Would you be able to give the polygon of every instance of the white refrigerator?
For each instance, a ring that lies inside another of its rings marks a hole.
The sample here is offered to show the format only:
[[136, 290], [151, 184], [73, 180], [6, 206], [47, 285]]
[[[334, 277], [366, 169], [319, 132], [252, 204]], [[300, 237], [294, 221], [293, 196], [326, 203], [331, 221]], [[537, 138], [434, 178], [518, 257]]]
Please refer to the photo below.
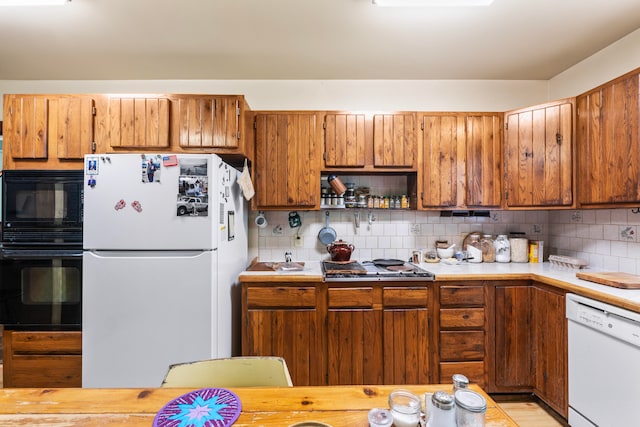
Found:
[[239, 352], [240, 301], [236, 275], [246, 268], [248, 247], [247, 234], [248, 208], [237, 183], [238, 171], [213, 154], [110, 154], [85, 156], [85, 175], [83, 241], [83, 330], [82, 387], [159, 387], [170, 364], [235, 355]]

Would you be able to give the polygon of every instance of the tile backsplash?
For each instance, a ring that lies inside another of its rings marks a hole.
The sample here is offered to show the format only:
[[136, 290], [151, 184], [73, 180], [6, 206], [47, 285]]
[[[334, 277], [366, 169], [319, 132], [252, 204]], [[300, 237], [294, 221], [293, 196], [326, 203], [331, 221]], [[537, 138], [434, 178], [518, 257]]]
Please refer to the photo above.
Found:
[[[441, 217], [439, 212], [426, 212], [410, 210], [380, 209], [331, 209], [330, 214], [330, 226], [336, 230], [337, 238], [354, 244], [355, 248], [353, 258], [361, 260], [380, 258], [390, 258], [409, 259], [411, 252], [415, 249], [433, 248], [436, 240], [446, 240], [459, 246], [468, 233], [476, 231], [492, 234], [507, 234], [512, 231], [523, 231], [532, 239], [547, 241], [548, 212], [544, 211], [491, 211], [489, 217]], [[288, 212], [264, 212], [268, 222], [267, 228], [258, 228], [253, 222], [256, 212], [250, 218], [250, 254], [264, 261], [272, 261], [283, 260], [285, 251], [292, 251], [294, 259], [303, 260], [317, 260], [329, 258], [325, 246], [320, 243], [317, 237], [320, 230], [325, 224], [325, 211], [313, 211], [299, 212], [302, 218], [302, 226], [299, 231], [300, 240], [296, 239], [298, 230], [290, 228], [288, 224]], [[294, 245], [296, 241], [301, 242], [299, 246]]]
[[[507, 234], [512, 231], [524, 231], [530, 239], [544, 240], [544, 259], [550, 254], [564, 255], [584, 259], [594, 268], [640, 274], [640, 245], [637, 235], [640, 224], [640, 215], [629, 209], [572, 210], [552, 211], [490, 211], [490, 217], [441, 217], [439, 212], [429, 211], [371, 209], [330, 209], [330, 226], [336, 230], [337, 238], [355, 244], [354, 259], [395, 258], [408, 259], [413, 249], [433, 248], [436, 240], [446, 240], [459, 246], [466, 235], [474, 231], [493, 234]], [[285, 251], [291, 251], [296, 260], [319, 260], [328, 258], [328, 253], [317, 237], [320, 230], [325, 224], [325, 211], [298, 211], [303, 221], [300, 230], [289, 227], [287, 211], [267, 211], [265, 215], [269, 225], [265, 228], [258, 228], [254, 222], [257, 212], [250, 212], [250, 256], [265, 261], [283, 260]], [[355, 215], [359, 215], [359, 228], [356, 223]]]
[[550, 243], [555, 249], [555, 253], [583, 259], [588, 261], [590, 267], [613, 271], [620, 271], [635, 274], [640, 274], [640, 245], [637, 235], [640, 224], [640, 213], [634, 213], [634, 209], [600, 209], [594, 210], [554, 211], [549, 213], [549, 229]]

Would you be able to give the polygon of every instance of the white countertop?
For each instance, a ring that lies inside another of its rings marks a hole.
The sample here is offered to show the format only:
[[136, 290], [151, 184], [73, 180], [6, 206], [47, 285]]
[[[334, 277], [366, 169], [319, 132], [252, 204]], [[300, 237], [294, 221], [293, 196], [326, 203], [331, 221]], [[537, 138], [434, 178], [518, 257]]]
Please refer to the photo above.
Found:
[[[584, 291], [585, 296], [596, 298], [600, 297], [609, 302], [640, 312], [640, 289], [623, 289], [603, 285], [577, 278], [575, 274], [579, 271], [586, 272], [593, 272], [606, 271], [588, 268], [577, 270], [557, 267], [547, 262], [543, 263], [470, 263], [466, 262], [456, 265], [450, 265], [442, 263], [419, 263], [419, 267], [434, 273], [437, 281], [439, 276], [454, 281], [458, 275], [461, 280], [497, 280], [496, 275], [504, 276], [513, 275], [530, 275], [544, 283], [545, 280], [562, 282], [569, 285], [568, 291]], [[321, 265], [320, 261], [305, 261], [304, 271], [284, 272], [244, 271], [241, 275], [256, 276], [274, 275], [281, 276], [322, 276]]]

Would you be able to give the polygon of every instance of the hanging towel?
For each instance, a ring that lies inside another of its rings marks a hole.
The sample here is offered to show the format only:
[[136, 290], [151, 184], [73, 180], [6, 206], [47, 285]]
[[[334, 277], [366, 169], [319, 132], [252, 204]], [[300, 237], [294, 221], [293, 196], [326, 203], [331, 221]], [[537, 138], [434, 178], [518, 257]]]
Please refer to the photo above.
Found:
[[243, 171], [238, 179], [238, 183], [241, 189], [246, 200], [249, 201], [255, 194], [254, 188], [248, 168], [247, 159], [245, 159], [244, 164]]

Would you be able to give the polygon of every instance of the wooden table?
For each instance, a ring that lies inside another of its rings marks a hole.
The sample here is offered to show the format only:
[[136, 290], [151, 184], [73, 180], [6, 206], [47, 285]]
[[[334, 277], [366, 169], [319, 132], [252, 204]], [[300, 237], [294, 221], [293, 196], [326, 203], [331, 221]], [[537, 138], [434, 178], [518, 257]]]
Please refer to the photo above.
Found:
[[[169, 388], [139, 389], [102, 389], [61, 388], [57, 389], [0, 389], [0, 425], [23, 426], [43, 425], [72, 427], [113, 426], [151, 426], [155, 415], [164, 405], [176, 397], [191, 391], [191, 389]], [[314, 420], [324, 422], [333, 426], [368, 426], [367, 413], [372, 407], [387, 407], [387, 394], [397, 386], [321, 386], [312, 387], [273, 388], [269, 387], [251, 388], [231, 388], [239, 397], [242, 403], [242, 414], [233, 426], [276, 426], [285, 427], [297, 422]], [[487, 426], [517, 427], [516, 423], [488, 396], [477, 386], [471, 384], [471, 389], [480, 392], [487, 400]], [[418, 394], [440, 390], [451, 391], [450, 385], [427, 385], [423, 386], [401, 386]]]

